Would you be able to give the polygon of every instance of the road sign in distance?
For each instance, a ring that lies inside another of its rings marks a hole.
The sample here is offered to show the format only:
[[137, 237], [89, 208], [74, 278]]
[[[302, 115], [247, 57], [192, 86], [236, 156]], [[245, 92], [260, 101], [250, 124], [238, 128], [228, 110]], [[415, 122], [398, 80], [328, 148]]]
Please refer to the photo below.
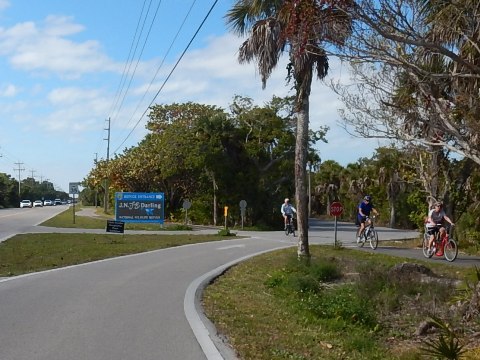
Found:
[[192, 205], [190, 201], [187, 199], [183, 201], [183, 209], [187, 210], [190, 209], [191, 205]]
[[239, 204], [239, 205], [241, 209], [245, 209], [247, 205], [247, 202], [245, 200], [241, 200]]
[[339, 202], [332, 202], [330, 206], [330, 215], [333, 216], [339, 216], [342, 214], [343, 210], [343, 205]]

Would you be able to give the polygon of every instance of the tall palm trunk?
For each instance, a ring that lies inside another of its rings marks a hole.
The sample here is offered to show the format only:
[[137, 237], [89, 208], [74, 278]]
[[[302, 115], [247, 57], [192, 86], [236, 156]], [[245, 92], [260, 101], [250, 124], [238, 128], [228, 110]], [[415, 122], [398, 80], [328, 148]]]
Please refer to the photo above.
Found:
[[298, 239], [298, 247], [297, 252], [298, 256], [310, 257], [308, 233], [308, 200], [306, 180], [307, 174], [306, 170], [307, 158], [308, 133], [309, 129], [309, 99], [312, 75], [303, 77], [297, 88], [297, 121], [296, 136], [295, 159], [295, 195], [297, 207]]

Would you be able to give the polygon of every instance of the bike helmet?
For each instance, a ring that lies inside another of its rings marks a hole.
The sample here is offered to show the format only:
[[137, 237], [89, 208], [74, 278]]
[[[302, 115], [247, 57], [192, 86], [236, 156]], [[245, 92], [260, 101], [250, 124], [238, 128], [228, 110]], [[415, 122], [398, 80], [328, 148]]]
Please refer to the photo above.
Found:
[[365, 197], [364, 195], [364, 200], [371, 201], [372, 197], [371, 199], [371, 196], [367, 195]]

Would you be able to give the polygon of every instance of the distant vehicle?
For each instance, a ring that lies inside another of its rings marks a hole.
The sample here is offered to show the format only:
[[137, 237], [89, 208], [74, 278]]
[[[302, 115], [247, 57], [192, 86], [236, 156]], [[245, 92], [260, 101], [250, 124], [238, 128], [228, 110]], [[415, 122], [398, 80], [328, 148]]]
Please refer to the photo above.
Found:
[[55, 199], [54, 201], [54, 205], [62, 205], [62, 203], [61, 199]]
[[20, 208], [27, 208], [25, 207], [31, 208], [32, 206], [32, 202], [29, 200], [22, 200], [20, 203]]
[[37, 200], [33, 202], [33, 207], [43, 207], [43, 202], [41, 200]]
[[53, 204], [52, 200], [45, 200], [43, 204], [45, 206], [53, 206]]

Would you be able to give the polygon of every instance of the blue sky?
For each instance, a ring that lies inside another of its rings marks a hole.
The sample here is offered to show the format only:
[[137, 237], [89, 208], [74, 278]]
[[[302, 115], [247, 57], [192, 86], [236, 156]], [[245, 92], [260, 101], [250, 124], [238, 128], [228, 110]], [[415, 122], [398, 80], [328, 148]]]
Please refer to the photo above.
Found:
[[[233, 0], [219, 0], [168, 81], [167, 77], [213, 5], [214, 0], [147, 0], [143, 1], [107, 0], [0, 0], [0, 171], [22, 179], [33, 176], [38, 181], [49, 180], [59, 189], [68, 191], [69, 183], [82, 181], [94, 165], [94, 158], [105, 159], [107, 155], [107, 119], [110, 119], [110, 159], [127, 147], [136, 145], [145, 135], [146, 111], [151, 103], [161, 104], [180, 103], [189, 101], [215, 105], [227, 108], [235, 95], [252, 97], [259, 106], [275, 96], [287, 96], [289, 88], [285, 83], [285, 63], [281, 64], [269, 80], [266, 89], [262, 91], [260, 79], [253, 64], [241, 65], [237, 63], [237, 51], [242, 40], [230, 33], [222, 17], [233, 4]], [[324, 125], [331, 127], [327, 135], [328, 144], [318, 144], [321, 160], [335, 160], [344, 166], [362, 157], [370, 157], [378, 144], [375, 140], [356, 139], [347, 134], [338, 124], [337, 110], [341, 105], [332, 91], [319, 81], [313, 85], [311, 100], [311, 129]], [[331, 63], [330, 78], [345, 76], [349, 71], [333, 59]]]

